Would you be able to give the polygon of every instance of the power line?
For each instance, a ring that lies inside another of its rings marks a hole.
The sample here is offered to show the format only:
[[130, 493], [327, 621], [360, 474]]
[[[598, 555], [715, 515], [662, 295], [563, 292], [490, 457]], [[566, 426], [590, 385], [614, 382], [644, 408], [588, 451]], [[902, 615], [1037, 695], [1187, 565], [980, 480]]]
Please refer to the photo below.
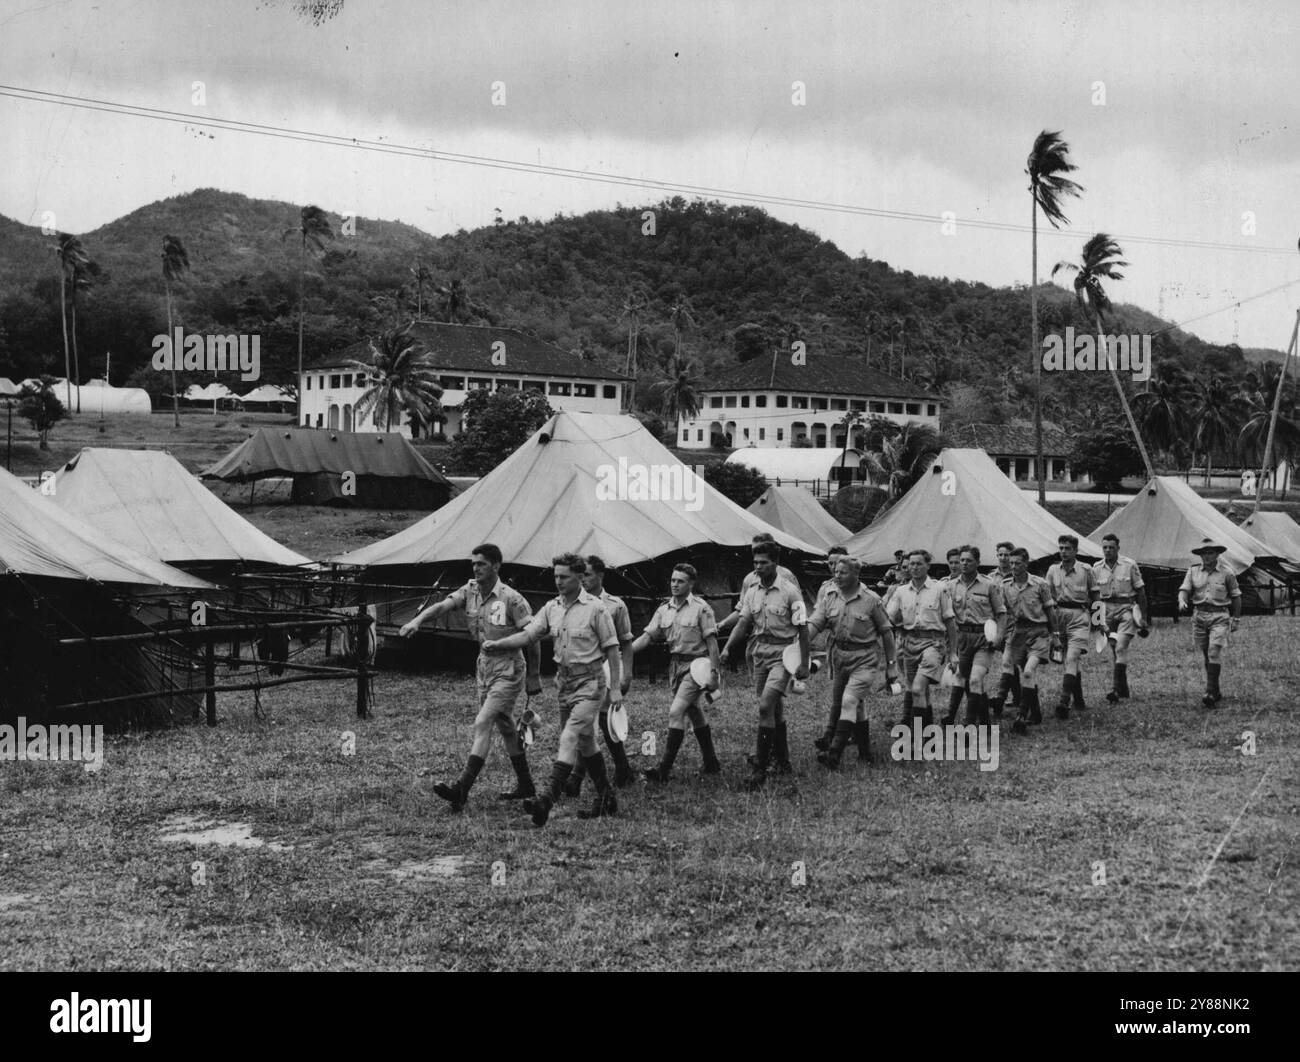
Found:
[[[0, 96], [148, 119], [296, 141], [532, 174], [715, 198], [727, 201], [789, 207], [934, 225], [944, 222], [943, 216], [862, 206], [662, 180], [650, 177], [636, 177], [441, 150], [214, 117], [201, 117], [181, 112], [0, 84]], [[1291, 255], [1292, 248], [1244, 245], [1214, 241], [1183, 240], [1121, 233], [1114, 236], [1129, 243], [1257, 254]], [[1033, 230], [1022, 224], [974, 219], [960, 219], [956, 223], [963, 227], [992, 231], [1027, 233]], [[1082, 230], [1046, 228], [1044, 234], [1087, 238], [1093, 234]]]

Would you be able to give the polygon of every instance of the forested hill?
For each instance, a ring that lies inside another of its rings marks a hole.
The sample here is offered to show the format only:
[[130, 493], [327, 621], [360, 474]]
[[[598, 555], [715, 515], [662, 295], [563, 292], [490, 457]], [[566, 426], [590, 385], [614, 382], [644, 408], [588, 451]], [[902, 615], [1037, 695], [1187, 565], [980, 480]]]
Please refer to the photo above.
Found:
[[[521, 218], [436, 238], [406, 224], [329, 216], [334, 236], [305, 254], [306, 357], [325, 355], [414, 315], [418, 299], [425, 317], [516, 326], [617, 369], [624, 366], [631, 304], [640, 325], [642, 382], [663, 377], [675, 346], [674, 317], [681, 326], [683, 351], [697, 363], [702, 383], [723, 366], [802, 339], [809, 352], [861, 356], [947, 395], [950, 420], [1002, 420], [1024, 415], [1031, 376], [1028, 291], [897, 272], [880, 260], [852, 258], [807, 230], [772, 218], [761, 209], [679, 199], [545, 220]], [[112, 380], [162, 388], [148, 364], [152, 337], [167, 327], [160, 253], [164, 235], [178, 236], [188, 251], [192, 271], [174, 287], [177, 317], [189, 329], [261, 333], [264, 379], [291, 382], [297, 355], [297, 297], [301, 251], [299, 206], [204, 189], [148, 205], [79, 238], [104, 272], [77, 297], [82, 377], [103, 373], [104, 351], [113, 351]], [[54, 238], [0, 216], [0, 375], [22, 378], [43, 370], [62, 375], [63, 351]], [[1192, 373], [1225, 372], [1242, 379], [1250, 367], [1236, 346], [1215, 347], [1176, 330], [1155, 336], [1156, 359], [1175, 358]], [[1066, 422], [1106, 399], [1106, 381], [1069, 373], [1049, 381], [1048, 415]], [[1040, 304], [1043, 332], [1085, 323], [1066, 288], [1044, 284]], [[1120, 302], [1122, 330], [1157, 331], [1168, 323]], [[1110, 294], [1122, 298], [1122, 282]]]

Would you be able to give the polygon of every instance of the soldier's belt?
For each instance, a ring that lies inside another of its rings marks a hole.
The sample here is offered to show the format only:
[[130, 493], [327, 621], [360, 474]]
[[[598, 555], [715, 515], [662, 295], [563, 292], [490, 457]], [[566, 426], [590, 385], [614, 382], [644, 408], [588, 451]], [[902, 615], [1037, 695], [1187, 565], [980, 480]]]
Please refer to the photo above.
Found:
[[983, 633], [983, 623], [959, 623], [957, 626], [960, 631], [968, 633]]
[[1045, 628], [1049, 625], [1046, 621], [1030, 620], [1017, 618], [1014, 625], [1019, 629], [1040, 628]]
[[795, 636], [780, 637], [775, 635], [759, 634], [754, 637], [753, 641], [762, 644], [785, 645], [791, 644], [796, 640]]
[[1225, 605], [1197, 604], [1194, 606], [1196, 611], [1201, 612], [1223, 613], [1228, 611], [1230, 606]]
[[1089, 608], [1088, 603], [1068, 601], [1058, 601], [1055, 603], [1057, 608], [1083, 610]]
[[1131, 604], [1135, 601], [1135, 597], [1116, 597], [1104, 598], [1104, 597], [1100, 599], [1107, 604]]
[[917, 637], [929, 639], [946, 636], [946, 632], [942, 629], [932, 629], [926, 628], [906, 629], [905, 627], [904, 632], [905, 636], [912, 637]]
[[557, 671], [563, 675], [582, 675], [595, 673], [600, 671], [603, 661], [594, 661], [596, 662], [565, 664], [557, 663]]

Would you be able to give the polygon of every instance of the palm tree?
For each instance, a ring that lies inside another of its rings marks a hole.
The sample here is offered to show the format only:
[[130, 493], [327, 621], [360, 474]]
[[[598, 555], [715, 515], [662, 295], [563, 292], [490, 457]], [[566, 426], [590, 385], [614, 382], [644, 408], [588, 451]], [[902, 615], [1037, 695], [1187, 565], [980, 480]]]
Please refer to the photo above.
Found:
[[693, 309], [688, 299], [682, 295], [678, 295], [669, 312], [669, 318], [674, 334], [674, 363], [679, 363], [682, 358], [682, 341], [683, 333], [688, 329], [694, 327], [696, 323], [692, 313]]
[[638, 369], [638, 355], [644, 343], [640, 335], [641, 313], [649, 306], [649, 299], [642, 290], [631, 288], [623, 303], [621, 316], [628, 317], [628, 346], [625, 364], [625, 375], [629, 377], [627, 388], [627, 406], [629, 413], [635, 409], [635, 393]]
[[422, 261], [417, 259], [416, 264], [410, 271], [415, 281], [417, 292], [417, 320], [422, 316], [422, 303], [423, 287], [427, 284], [431, 284], [434, 278], [432, 273]]
[[650, 395], [661, 403], [662, 416], [676, 424], [683, 418], [690, 419], [698, 416], [701, 406], [699, 391], [700, 382], [695, 362], [675, 356], [670, 366], [669, 379], [653, 383], [649, 389]]
[[1164, 362], [1148, 383], [1148, 390], [1133, 397], [1141, 430], [1156, 448], [1172, 458], [1175, 466], [1182, 465], [1187, 458], [1188, 427], [1191, 421], [1192, 392], [1190, 378], [1172, 362]]
[[883, 439], [879, 455], [865, 454], [863, 460], [874, 478], [885, 482], [887, 490], [886, 506], [903, 495], [915, 484], [938, 455], [942, 447], [940, 435], [933, 427], [909, 421], [894, 436]]
[[[1300, 457], [1300, 425], [1288, 418], [1279, 416], [1276, 422], [1271, 452], [1267, 456], [1265, 452], [1272, 414], [1272, 403], [1267, 397], [1267, 392], [1256, 392], [1243, 398], [1247, 419], [1237, 436], [1237, 450], [1244, 467], [1264, 469], [1266, 458], [1275, 465], [1284, 461], [1294, 467]], [[1276, 497], [1279, 489], [1275, 481], [1273, 490]], [[1262, 481], [1257, 488], [1262, 493], [1263, 485]]]
[[77, 267], [85, 264], [89, 259], [79, 239], [71, 234], [59, 233], [54, 251], [59, 261], [60, 279], [61, 313], [65, 353], [65, 366], [66, 408], [70, 410], [72, 405], [71, 390], [72, 367], [68, 331], [67, 288], [69, 280]]
[[[303, 364], [304, 300], [304, 290], [306, 255], [309, 242], [317, 251], [324, 251], [324, 240], [334, 237], [326, 212], [314, 205], [308, 205], [300, 209], [300, 223], [299, 227], [286, 229], [281, 239], [296, 233], [301, 237], [298, 294], [299, 311], [298, 334], [298, 353], [297, 378], [301, 386]], [[301, 407], [297, 414], [297, 420], [301, 422]]]
[[1035, 408], [1034, 417], [1039, 505], [1046, 506], [1044, 451], [1042, 429], [1042, 370], [1037, 311], [1037, 222], [1039, 208], [1055, 229], [1068, 222], [1063, 212], [1062, 201], [1066, 195], [1078, 196], [1083, 190], [1082, 186], [1064, 176], [1078, 168], [1068, 160], [1069, 145], [1060, 139], [1061, 133], [1044, 130], [1036, 138], [1026, 164], [1032, 201], [1032, 272], [1030, 292], [1031, 304], [1031, 354], [1034, 360], [1035, 384]]
[[87, 292], [102, 274], [102, 270], [98, 263], [88, 256], [82, 261], [73, 261], [69, 286], [71, 317], [71, 333], [74, 379], [79, 389], [76, 404], [76, 412], [81, 413], [81, 403], [79, 357], [77, 338], [77, 291]]
[[373, 413], [377, 425], [382, 420], [385, 432], [391, 430], [394, 419], [399, 420], [404, 411], [409, 420], [427, 424], [441, 408], [440, 399], [444, 389], [439, 385], [434, 370], [424, 362], [428, 352], [411, 333], [412, 326], [408, 324], [404, 328], [382, 334], [370, 341], [371, 362], [351, 361], [351, 366], [366, 373], [368, 388], [354, 406], [354, 426], [360, 423], [365, 415]]
[[1085, 243], [1080, 263], [1076, 264], [1062, 260], [1053, 267], [1052, 276], [1061, 271], [1073, 273], [1076, 301], [1086, 312], [1090, 311], [1095, 323], [1098, 341], [1098, 357], [1106, 357], [1110, 372], [1120, 399], [1121, 406], [1131, 429], [1144, 464], [1148, 481], [1154, 477], [1154, 470], [1119, 377], [1117, 366], [1111, 363], [1104, 338], [1105, 328], [1104, 315], [1114, 309], [1102, 283], [1102, 279], [1117, 281], [1124, 279], [1119, 269], [1128, 265], [1122, 258], [1123, 251], [1117, 242], [1105, 233], [1097, 233]]
[[1193, 443], [1204, 452], [1206, 464], [1204, 486], [1209, 487], [1211, 478], [1213, 453], [1216, 449], [1223, 451], [1236, 436], [1236, 425], [1239, 419], [1238, 406], [1239, 399], [1229, 379], [1224, 376], [1217, 375], [1207, 379], [1199, 379], [1194, 382], [1194, 404], [1192, 413], [1197, 422], [1193, 434]]
[[178, 237], [166, 235], [163, 242], [162, 255], [162, 270], [166, 292], [168, 321], [168, 339], [173, 344], [171, 364], [174, 428], [180, 428], [177, 389], [177, 363], [181, 352], [175, 347], [175, 335], [173, 327], [173, 307], [172, 284], [191, 268], [187, 252], [182, 242]]

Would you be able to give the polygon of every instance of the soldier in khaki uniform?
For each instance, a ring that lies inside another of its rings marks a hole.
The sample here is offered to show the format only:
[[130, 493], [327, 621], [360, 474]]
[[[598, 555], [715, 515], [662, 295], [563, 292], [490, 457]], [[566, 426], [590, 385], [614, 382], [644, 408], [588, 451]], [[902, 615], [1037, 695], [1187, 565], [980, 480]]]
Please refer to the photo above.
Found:
[[797, 588], [776, 578], [781, 549], [774, 543], [761, 543], [753, 548], [754, 566], [759, 581], [742, 596], [739, 619], [720, 655], [720, 661], [725, 664], [734, 648], [739, 647], [752, 627], [754, 638], [751, 654], [759, 712], [759, 725], [756, 754], [753, 760], [749, 787], [755, 789], [764, 785], [769, 764], [774, 754], [780, 771], [789, 771], [788, 737], [782, 711], [784, 694], [789, 678], [782, 662], [783, 649], [797, 641], [800, 648], [800, 662], [795, 677], [804, 680], [809, 674], [807, 616], [802, 594]]
[[[755, 570], [751, 570], [743, 577], [740, 591], [735, 609], [717, 624], [718, 634], [728, 633], [739, 620], [741, 608], [745, 594], [760, 580]], [[802, 594], [796, 576], [787, 568], [777, 563], [775, 570], [777, 580], [788, 584]], [[776, 545], [774, 537], [770, 532], [761, 532], [752, 537], [751, 549], [761, 545], [767, 544]]]
[[[449, 802], [453, 811], [462, 810], [490, 749], [493, 727], [499, 731], [517, 777], [516, 789], [500, 795], [502, 799], [523, 799], [535, 795], [524, 748], [519, 742], [513, 712], [526, 683], [529, 695], [540, 693], [539, 652], [536, 646], [529, 646], [526, 665], [524, 652], [490, 655], [481, 648], [476, 667], [476, 682], [480, 708], [474, 722], [472, 746], [464, 771], [454, 784], [437, 783], [433, 791]], [[465, 612], [469, 633], [483, 646], [488, 640], [503, 637], [523, 629], [533, 616], [525, 597], [499, 580], [499, 570], [503, 560], [500, 548], [487, 542], [472, 550], [471, 561], [474, 578], [439, 602], [423, 610], [399, 630], [402, 637], [412, 637], [426, 619], [458, 610]]]
[[[670, 684], [674, 697], [669, 712], [669, 729], [664, 753], [659, 763], [643, 772], [647, 781], [661, 783], [668, 781], [677, 755], [684, 740], [686, 720], [691, 722], [702, 757], [704, 774], [720, 774], [721, 767], [715, 752], [710, 728], [700, 703], [706, 694], [717, 689], [720, 664], [714, 613], [710, 605], [692, 592], [697, 576], [695, 568], [688, 563], [674, 566], [670, 582], [671, 597], [658, 607], [644, 631], [632, 644], [633, 653], [641, 652], [654, 642], [665, 642], [670, 654]], [[692, 662], [707, 657], [712, 663], [712, 677], [708, 685], [700, 686], [689, 672]]]
[[[1006, 612], [1001, 583], [979, 573], [980, 552], [977, 546], [965, 545], [960, 550], [961, 574], [948, 584], [958, 633], [959, 674], [968, 689], [967, 723], [990, 724], [989, 701], [986, 685], [986, 675], [1000, 657], [1006, 629]], [[945, 724], [954, 722], [961, 691], [955, 686], [949, 713], [943, 720]], [[991, 643], [986, 637], [983, 624], [991, 619], [997, 622], [997, 636]]]
[[1229, 633], [1238, 629], [1242, 608], [1242, 595], [1236, 578], [1220, 561], [1227, 547], [1206, 538], [1193, 553], [1201, 557], [1201, 562], [1190, 567], [1179, 590], [1179, 605], [1184, 612], [1194, 612], [1194, 643], [1202, 653], [1206, 675], [1206, 692], [1202, 704], [1208, 708], [1214, 708], [1222, 698], [1220, 683], [1223, 650], [1229, 645]]
[[[1011, 640], [1009, 636], [1004, 639], [1004, 647], [1001, 658], [1001, 668], [998, 689], [988, 698], [994, 722], [1001, 720], [1005, 704], [1009, 701], [1010, 707], [1019, 708], [1021, 693], [1018, 670], [1011, 661]], [[1015, 548], [1013, 543], [1006, 541], [996, 543], [997, 557], [997, 568], [989, 577], [1003, 586], [1014, 578], [1012, 552]], [[1008, 624], [1013, 621], [1009, 615]]]
[[[905, 709], [916, 713], [924, 725], [932, 725], [933, 717], [929, 699], [929, 687], [939, 682], [946, 661], [955, 672], [958, 668], [957, 635], [952, 605], [946, 581], [938, 581], [927, 576], [932, 556], [926, 550], [913, 550], [908, 559], [911, 579], [892, 594], [886, 607], [887, 616], [894, 625], [903, 629], [902, 646], [899, 655], [912, 697], [911, 703], [905, 701]], [[910, 727], [913, 722], [910, 718], [902, 722]]]
[[[817, 592], [814, 608], [820, 607], [827, 593], [836, 588], [836, 568], [838, 559], [848, 555], [846, 547], [834, 546], [827, 551], [827, 560], [830, 577], [822, 583]], [[839, 705], [832, 700], [826, 729], [823, 734], [814, 740], [814, 746], [819, 750], [824, 751], [828, 749], [834, 736], [839, 715]], [[834, 681], [834, 663], [828, 659], [828, 672], [832, 681]]]
[[1088, 651], [1089, 637], [1094, 626], [1092, 606], [1098, 595], [1095, 575], [1092, 568], [1077, 561], [1078, 538], [1071, 535], [1061, 535], [1058, 539], [1060, 561], [1049, 568], [1046, 578], [1060, 619], [1054, 630], [1053, 640], [1065, 643], [1065, 672], [1055, 712], [1058, 719], [1068, 719], [1071, 703], [1078, 711], [1086, 710], [1081, 681], [1081, 661]]
[[878, 686], [882, 665], [886, 682], [892, 681], [893, 635], [881, 598], [860, 582], [860, 563], [844, 555], [835, 564], [835, 586], [821, 596], [808, 625], [809, 642], [824, 630], [830, 633], [830, 659], [834, 674], [831, 702], [836, 724], [829, 747], [818, 755], [818, 762], [831, 769], [836, 769], [851, 735], [858, 749], [858, 760], [871, 761], [869, 722], [865, 710], [865, 697]]
[[[625, 698], [632, 679], [632, 645], [633, 637], [629, 610], [622, 599], [604, 590], [603, 581], [606, 567], [602, 558], [596, 555], [586, 557], [587, 571], [581, 580], [584, 590], [601, 601], [608, 612], [620, 644], [621, 676], [611, 674], [611, 681], [618, 684], [620, 692]], [[609, 728], [610, 694], [607, 690], [598, 715], [599, 727], [615, 765], [614, 784], [617, 788], [626, 788], [634, 779], [624, 743], [614, 738]], [[580, 760], [566, 783], [565, 796], [573, 798], [579, 797], [586, 770], [584, 761]], [[561, 727], [567, 723], [567, 711], [562, 711]]]
[[[600, 601], [582, 589], [581, 580], [587, 566], [581, 556], [567, 552], [553, 559], [557, 597], [547, 602], [520, 633], [483, 643], [483, 652], [502, 653], [536, 643], [548, 635], [553, 639], [558, 701], [561, 709], [570, 712], [560, 736], [559, 746], [547, 792], [524, 802], [524, 810], [530, 814], [535, 825], [543, 827], [579, 757], [584, 760], [597, 791], [592, 810], [579, 812], [580, 819], [617, 814], [617, 802], [595, 739], [595, 722], [607, 690], [601, 658], [612, 676], [619, 673], [618, 639], [607, 611]], [[609, 693], [614, 704], [621, 703], [623, 694]]]
[[1059, 618], [1047, 581], [1028, 571], [1029, 557], [1027, 548], [1017, 547], [1012, 550], [1013, 576], [1002, 588], [1012, 630], [1010, 641], [1011, 663], [1020, 671], [1021, 697], [1019, 713], [1013, 727], [1014, 733], [1027, 734], [1027, 724], [1041, 724], [1042, 720], [1036, 672], [1039, 666], [1047, 662], [1050, 651], [1049, 631], [1059, 626]]
[[[1115, 703], [1130, 696], [1127, 680], [1128, 648], [1135, 634], [1146, 635], [1148, 607], [1142, 575], [1136, 561], [1119, 555], [1119, 538], [1112, 533], [1102, 538], [1103, 560], [1093, 565], [1105, 627], [1111, 636], [1113, 663], [1112, 689], [1107, 695], [1107, 701]], [[1139, 607], [1142, 620], [1140, 627], [1134, 617], [1134, 603]]]

